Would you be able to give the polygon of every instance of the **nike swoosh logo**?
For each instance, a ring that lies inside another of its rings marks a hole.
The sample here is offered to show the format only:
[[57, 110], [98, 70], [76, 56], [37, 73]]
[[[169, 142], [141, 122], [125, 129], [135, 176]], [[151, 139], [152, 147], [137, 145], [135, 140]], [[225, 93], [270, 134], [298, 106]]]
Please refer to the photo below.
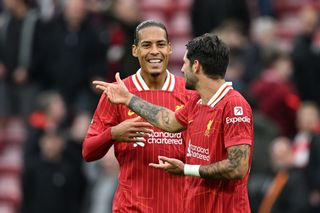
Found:
[[129, 117], [130, 116], [131, 116], [135, 114], [135, 113], [130, 110], [128, 112]]

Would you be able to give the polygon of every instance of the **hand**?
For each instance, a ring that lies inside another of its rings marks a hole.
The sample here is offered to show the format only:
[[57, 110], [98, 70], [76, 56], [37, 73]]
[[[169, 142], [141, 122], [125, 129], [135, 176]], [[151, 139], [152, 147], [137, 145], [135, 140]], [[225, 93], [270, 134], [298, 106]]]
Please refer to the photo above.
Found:
[[159, 164], [151, 163], [150, 162], [149, 166], [160, 169], [163, 169], [164, 171], [174, 175], [184, 175], [184, 163], [181, 161], [177, 159], [165, 157], [163, 156], [158, 156], [159, 162]]
[[146, 141], [145, 136], [149, 136], [153, 131], [154, 130], [150, 129], [152, 126], [150, 123], [146, 122], [142, 122], [140, 117], [136, 117], [136, 118], [126, 120], [115, 126], [111, 128], [111, 135], [113, 140], [124, 142], [144, 142]]
[[108, 97], [110, 101], [111, 102], [117, 104], [124, 104], [128, 105], [133, 95], [133, 94], [130, 93], [124, 83], [120, 78], [119, 73], [116, 73], [115, 78], [116, 78], [117, 84], [113, 83], [109, 83], [101, 81], [93, 81], [93, 84], [96, 85], [96, 88], [104, 92]]

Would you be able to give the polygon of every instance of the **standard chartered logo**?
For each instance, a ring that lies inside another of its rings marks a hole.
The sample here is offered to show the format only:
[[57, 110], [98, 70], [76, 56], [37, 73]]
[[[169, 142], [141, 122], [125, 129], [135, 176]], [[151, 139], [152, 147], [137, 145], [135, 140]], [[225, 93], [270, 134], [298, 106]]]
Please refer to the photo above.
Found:
[[209, 155], [210, 153], [208, 148], [204, 148], [200, 146], [198, 146], [191, 144], [191, 140], [189, 140], [187, 152], [187, 157], [192, 157], [208, 161], [210, 160], [210, 156]]
[[182, 139], [182, 135], [181, 133], [177, 133], [159, 132], [154, 132], [150, 135], [152, 136], [148, 138], [147, 141], [150, 144], [166, 144], [171, 145], [169, 144], [176, 145], [182, 145], [183, 141]]

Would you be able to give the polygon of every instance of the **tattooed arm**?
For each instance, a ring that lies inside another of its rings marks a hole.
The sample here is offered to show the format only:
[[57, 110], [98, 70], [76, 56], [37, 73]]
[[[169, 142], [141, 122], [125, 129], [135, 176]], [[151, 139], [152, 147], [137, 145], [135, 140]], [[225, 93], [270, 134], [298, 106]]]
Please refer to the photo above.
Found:
[[197, 165], [191, 165], [185, 164], [181, 161], [177, 159], [165, 157], [163, 156], [159, 156], [159, 164], [153, 163], [148, 164], [155, 168], [162, 169], [167, 172], [174, 175], [190, 175], [192, 174], [186, 174], [185, 166], [195, 166], [200, 169], [194, 173], [198, 173], [198, 175], [192, 175], [193, 176], [199, 176], [199, 173], [202, 178], [215, 179], [240, 179], [244, 177], [247, 173], [249, 165], [250, 147], [249, 145], [235, 145], [237, 146], [232, 146], [227, 149], [228, 154], [228, 158], [224, 160], [212, 164], [206, 165], [200, 165], [200, 167]]
[[102, 90], [107, 95], [109, 100], [113, 103], [118, 104], [125, 104], [133, 111], [155, 126], [165, 131], [170, 132], [179, 132], [183, 130], [184, 126], [177, 121], [175, 117], [175, 112], [167, 108], [155, 105], [141, 99], [129, 92], [125, 84], [120, 78], [118, 72], [116, 75], [117, 84], [113, 84], [100, 81], [94, 81], [93, 84], [95, 84], [97, 89]]
[[140, 98], [136, 96], [132, 96], [132, 97], [128, 105], [129, 108], [145, 119], [153, 125], [165, 131], [170, 132], [179, 132], [183, 130], [185, 128], [176, 120], [175, 116], [175, 112], [171, 110], [164, 107], [158, 106], [145, 101]]
[[206, 165], [201, 165], [199, 169], [200, 176], [204, 178], [227, 179], [240, 179], [244, 177], [247, 173], [249, 165], [250, 147], [249, 145], [238, 145], [236, 146], [232, 146], [227, 149], [228, 154], [228, 158], [224, 160], [212, 164]]

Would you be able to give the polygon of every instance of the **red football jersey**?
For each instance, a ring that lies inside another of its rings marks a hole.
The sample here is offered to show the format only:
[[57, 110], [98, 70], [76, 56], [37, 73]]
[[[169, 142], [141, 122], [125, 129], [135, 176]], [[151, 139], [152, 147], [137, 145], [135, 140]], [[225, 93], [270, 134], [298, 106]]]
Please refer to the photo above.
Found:
[[[95, 160], [103, 157], [110, 147], [114, 144], [115, 154], [120, 166], [119, 183], [117, 191], [114, 198], [113, 207], [113, 212], [135, 212], [162, 213], [167, 212], [177, 213], [183, 211], [183, 201], [184, 177], [178, 176], [173, 176], [162, 171], [147, 165], [152, 162], [158, 162], [158, 155], [168, 156], [185, 161], [185, 143], [183, 139], [183, 133], [170, 133], [154, 128], [154, 133], [147, 140], [144, 146], [140, 144], [136, 143], [115, 142], [111, 140], [110, 127], [114, 126], [127, 119], [137, 116], [124, 105], [115, 105], [110, 103], [104, 94], [100, 100], [83, 146], [83, 155], [86, 160]], [[124, 81], [130, 92], [152, 103], [166, 107], [172, 110], [178, 110], [184, 107], [190, 96], [190, 91], [185, 89], [185, 80], [168, 72], [166, 80], [163, 86], [162, 90], [150, 90], [138, 71], [135, 75], [128, 77]]]
[[[252, 151], [253, 139], [253, 124], [252, 111], [249, 105], [241, 95], [231, 87], [231, 83], [225, 82], [219, 89], [210, 100], [207, 104], [202, 104], [201, 99], [199, 101], [199, 96], [195, 97], [181, 110], [176, 113], [176, 118], [187, 127], [188, 135], [186, 161], [187, 164], [211, 164], [223, 160], [227, 158], [227, 148], [234, 145], [246, 144], [250, 145]], [[242, 213], [246, 213], [250, 212], [247, 190], [248, 173], [243, 179], [239, 180], [206, 179], [198, 177], [191, 177], [189, 175], [186, 179], [186, 189], [185, 212], [218, 213]], [[251, 163], [251, 155], [250, 157], [250, 165]]]

